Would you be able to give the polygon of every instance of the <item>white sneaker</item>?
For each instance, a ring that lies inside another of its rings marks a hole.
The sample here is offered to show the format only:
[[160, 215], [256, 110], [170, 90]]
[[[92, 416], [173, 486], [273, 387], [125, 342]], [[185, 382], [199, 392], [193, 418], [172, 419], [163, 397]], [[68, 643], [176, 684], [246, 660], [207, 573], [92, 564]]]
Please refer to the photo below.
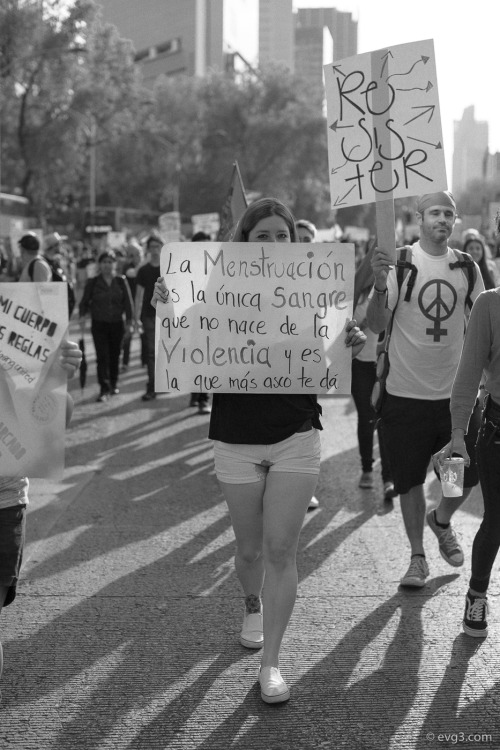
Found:
[[287, 701], [290, 697], [290, 692], [280, 673], [279, 669], [275, 667], [261, 667], [259, 671], [259, 681], [261, 689], [261, 696], [263, 701], [267, 703], [277, 703]]
[[242, 628], [240, 635], [240, 642], [244, 647], [249, 648], [258, 649], [262, 647], [264, 642], [262, 613], [248, 613], [245, 611]]

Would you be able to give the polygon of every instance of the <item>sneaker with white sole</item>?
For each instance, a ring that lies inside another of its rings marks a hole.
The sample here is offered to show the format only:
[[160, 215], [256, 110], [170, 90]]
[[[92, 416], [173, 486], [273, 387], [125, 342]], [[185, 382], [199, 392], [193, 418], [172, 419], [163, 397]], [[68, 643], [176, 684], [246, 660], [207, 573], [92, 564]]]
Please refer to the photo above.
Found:
[[262, 613], [260, 612], [249, 613], [245, 611], [242, 628], [240, 635], [240, 642], [243, 647], [257, 649], [262, 648], [264, 642], [263, 629], [263, 620]]
[[309, 502], [308, 509], [309, 510], [313, 510], [318, 508], [319, 506], [319, 501], [317, 497], [313, 495]]
[[489, 610], [488, 600], [486, 596], [482, 597], [475, 596], [468, 592], [466, 596], [465, 609], [462, 626], [465, 633], [470, 636], [483, 638], [488, 635], [488, 630], [487, 617]]
[[384, 500], [387, 501], [391, 500], [397, 496], [394, 485], [393, 481], [385, 481], [383, 484], [383, 488]]
[[441, 555], [446, 562], [452, 566], [459, 567], [463, 565], [464, 561], [464, 555], [451, 524], [446, 528], [439, 526], [436, 519], [436, 511], [432, 510], [427, 514], [426, 519], [429, 526], [437, 537], [439, 544], [439, 550]]
[[424, 586], [426, 582], [426, 579], [429, 575], [429, 569], [425, 557], [421, 555], [413, 555], [408, 569], [405, 575], [401, 578], [400, 583], [402, 586], [419, 588]]
[[279, 668], [273, 667], [261, 667], [259, 671], [259, 681], [261, 689], [261, 696], [263, 701], [267, 703], [277, 703], [287, 701], [290, 697], [290, 692], [280, 673]]

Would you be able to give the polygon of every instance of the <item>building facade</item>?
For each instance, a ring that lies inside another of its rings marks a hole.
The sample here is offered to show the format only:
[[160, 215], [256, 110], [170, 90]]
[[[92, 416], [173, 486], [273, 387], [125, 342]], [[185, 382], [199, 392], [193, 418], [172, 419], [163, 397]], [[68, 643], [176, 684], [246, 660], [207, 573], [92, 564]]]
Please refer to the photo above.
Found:
[[455, 196], [459, 198], [464, 192], [469, 184], [475, 180], [481, 180], [486, 178], [488, 159], [488, 123], [484, 121], [476, 121], [474, 107], [473, 105], [465, 109], [461, 121], [454, 121], [454, 146], [452, 167], [453, 171], [452, 178], [452, 189]]
[[271, 63], [283, 65], [293, 72], [295, 64], [294, 45], [294, 25], [293, 4], [292, 0], [259, 0], [259, 65], [265, 65]]
[[358, 26], [357, 21], [354, 21], [351, 13], [339, 11], [334, 8], [299, 8], [296, 17], [296, 29], [313, 28], [320, 28], [327, 27], [331, 35], [333, 42], [333, 56], [332, 61], [340, 60], [357, 54], [358, 46]]
[[152, 85], [160, 75], [205, 75], [211, 71], [222, 71], [235, 61], [248, 61], [252, 66], [258, 62], [258, 0], [142, 0], [98, 0], [104, 21], [116, 26], [121, 36], [131, 40], [135, 50], [135, 58], [140, 67], [145, 85]]

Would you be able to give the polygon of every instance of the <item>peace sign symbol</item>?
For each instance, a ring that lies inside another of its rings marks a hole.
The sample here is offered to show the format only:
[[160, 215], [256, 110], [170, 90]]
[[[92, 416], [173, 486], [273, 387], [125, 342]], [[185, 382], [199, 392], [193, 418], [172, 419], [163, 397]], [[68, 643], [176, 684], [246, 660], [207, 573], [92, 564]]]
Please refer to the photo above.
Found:
[[[434, 341], [439, 342], [442, 335], [448, 335], [448, 329], [440, 328], [440, 323], [450, 318], [455, 309], [457, 301], [457, 294], [455, 288], [448, 282], [442, 279], [436, 279], [430, 281], [423, 285], [418, 298], [419, 307], [423, 315], [430, 320], [435, 322], [433, 328], [426, 329], [426, 334], [432, 335]], [[424, 296], [428, 290], [435, 286], [436, 291], [426, 296], [432, 298], [428, 305], [428, 299], [424, 301]]]

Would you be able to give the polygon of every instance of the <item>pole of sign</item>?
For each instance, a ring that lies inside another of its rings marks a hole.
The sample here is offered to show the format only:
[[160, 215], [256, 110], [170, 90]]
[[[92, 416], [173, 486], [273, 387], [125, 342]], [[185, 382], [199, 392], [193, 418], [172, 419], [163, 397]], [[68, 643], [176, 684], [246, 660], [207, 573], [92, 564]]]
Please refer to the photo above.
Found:
[[[391, 140], [390, 131], [386, 126], [386, 121], [390, 116], [391, 96], [388, 82], [391, 54], [389, 49], [371, 53], [371, 65], [372, 81], [378, 84], [372, 90], [372, 110], [376, 112], [373, 116], [376, 139], [375, 145], [379, 152], [384, 154], [385, 161], [391, 163]], [[395, 223], [394, 200], [392, 196], [392, 169], [381, 169], [376, 176], [377, 193], [376, 202], [376, 222], [377, 246], [390, 253], [395, 263], [396, 259]]]

